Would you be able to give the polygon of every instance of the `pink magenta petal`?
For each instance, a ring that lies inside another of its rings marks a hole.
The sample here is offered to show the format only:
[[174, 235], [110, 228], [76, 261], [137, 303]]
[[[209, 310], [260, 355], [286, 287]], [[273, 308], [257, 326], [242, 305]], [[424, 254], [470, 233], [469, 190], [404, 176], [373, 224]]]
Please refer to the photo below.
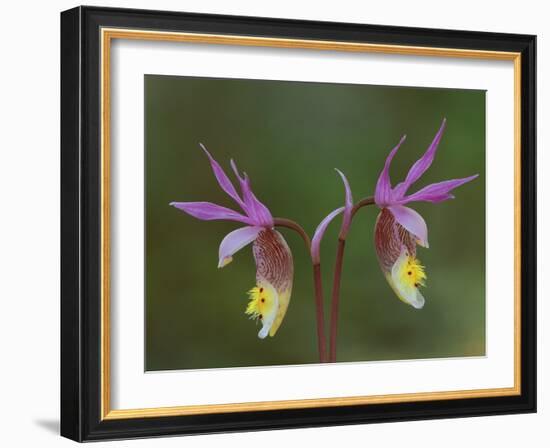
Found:
[[432, 142], [422, 157], [414, 163], [410, 169], [404, 182], [397, 185], [394, 191], [396, 199], [403, 197], [406, 193], [409, 187], [420, 178], [431, 165], [434, 159], [437, 149], [442, 137], [446, 124], [446, 119], [443, 119], [442, 123], [437, 133]]
[[320, 244], [324, 234], [327, 228], [330, 223], [336, 216], [344, 211], [345, 207], [340, 207], [332, 212], [323, 219], [316, 229], [313, 237], [311, 243], [311, 256], [314, 264], [318, 264], [320, 261]]
[[252, 220], [256, 220], [255, 212], [252, 208], [250, 203], [249, 194], [250, 188], [249, 184], [249, 180], [245, 177], [241, 176], [236, 165], [235, 161], [232, 159], [229, 161], [233, 171], [239, 182], [240, 187], [242, 196], [244, 201], [245, 210], [247, 214]]
[[476, 173], [475, 175], [459, 179], [454, 179], [428, 185], [415, 193], [405, 197], [400, 203], [404, 204], [415, 201], [422, 201], [436, 203], [454, 198], [450, 191], [460, 186], [473, 180], [479, 176]]
[[251, 209], [256, 217], [256, 224], [266, 227], [273, 227], [274, 225], [272, 216], [268, 208], [260, 201], [257, 198], [250, 187], [249, 181], [247, 176], [247, 185], [245, 197], [247, 198], [249, 211]]
[[220, 269], [232, 261], [232, 256], [238, 251], [255, 240], [259, 232], [264, 229], [261, 227], [246, 226], [235, 230], [226, 235], [222, 241], [219, 248], [219, 261], [218, 266]]
[[409, 232], [417, 238], [419, 244], [425, 247], [428, 247], [428, 234], [426, 222], [419, 213], [412, 209], [401, 205], [394, 205], [387, 208], [395, 216], [395, 220]]
[[259, 201], [252, 191], [250, 181], [247, 175], [242, 176], [240, 175], [235, 162], [231, 159], [231, 165], [234, 172], [239, 181], [246, 211], [248, 215], [253, 221], [257, 225], [268, 227], [273, 227], [273, 218], [268, 208], [264, 204]]
[[213, 171], [216, 178], [221, 188], [231, 197], [236, 201], [238, 205], [242, 207], [245, 212], [246, 212], [243, 201], [239, 196], [235, 188], [232, 183], [219, 164], [212, 156], [210, 153], [202, 143], [199, 144], [208, 157]]
[[351, 222], [351, 217], [353, 206], [353, 199], [351, 189], [348, 181], [344, 174], [340, 170], [336, 169], [336, 170], [341, 177], [344, 184], [345, 190], [345, 198], [344, 215], [340, 234], [345, 238], [350, 226]]
[[391, 162], [397, 151], [406, 138], [406, 135], [404, 135], [396, 146], [392, 150], [386, 159], [384, 167], [380, 175], [376, 185], [375, 192], [375, 200], [376, 204], [380, 206], [384, 206], [390, 204], [392, 200], [392, 196], [391, 183], [389, 174], [389, 170]]
[[224, 220], [241, 222], [247, 224], [251, 224], [250, 219], [247, 217], [230, 209], [208, 202], [173, 202], [169, 204], [198, 219], [207, 221], [212, 220]]

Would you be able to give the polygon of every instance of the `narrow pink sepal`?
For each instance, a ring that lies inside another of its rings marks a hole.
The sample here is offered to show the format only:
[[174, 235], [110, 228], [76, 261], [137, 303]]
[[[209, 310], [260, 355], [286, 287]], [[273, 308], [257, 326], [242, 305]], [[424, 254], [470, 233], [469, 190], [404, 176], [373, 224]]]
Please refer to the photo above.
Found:
[[220, 186], [223, 190], [225, 192], [236, 201], [239, 206], [246, 212], [246, 210], [243, 201], [239, 196], [236, 190], [231, 181], [225, 173], [223, 169], [219, 164], [212, 156], [205, 146], [200, 142], [200, 146], [206, 154], [209, 159], [210, 164], [217, 181]]
[[391, 162], [400, 146], [406, 140], [406, 135], [404, 135], [396, 146], [392, 150], [386, 159], [383, 170], [382, 171], [377, 182], [375, 190], [375, 203], [382, 207], [391, 203], [392, 199], [392, 195], [391, 182], [390, 178], [389, 173]]
[[420, 178], [431, 165], [433, 161], [439, 144], [446, 126], [446, 119], [443, 119], [442, 123], [433, 140], [422, 157], [416, 161], [410, 169], [405, 180], [397, 185], [394, 190], [394, 195], [396, 199], [404, 196], [410, 186]]
[[241, 222], [247, 224], [251, 224], [251, 220], [247, 217], [227, 208], [208, 202], [171, 202], [170, 205], [198, 219], [207, 221], [212, 220], [225, 220]]
[[403, 204], [416, 201], [421, 201], [437, 203], [454, 198], [450, 191], [473, 180], [479, 176], [476, 174], [465, 178], [448, 180], [428, 185], [417, 192], [403, 198], [399, 203]]
[[261, 202], [256, 197], [251, 188], [250, 180], [245, 172], [242, 177], [238, 171], [235, 161], [231, 160], [231, 166], [235, 174], [239, 181], [246, 211], [247, 213], [257, 225], [260, 225], [268, 227], [273, 227], [273, 218], [268, 208]]

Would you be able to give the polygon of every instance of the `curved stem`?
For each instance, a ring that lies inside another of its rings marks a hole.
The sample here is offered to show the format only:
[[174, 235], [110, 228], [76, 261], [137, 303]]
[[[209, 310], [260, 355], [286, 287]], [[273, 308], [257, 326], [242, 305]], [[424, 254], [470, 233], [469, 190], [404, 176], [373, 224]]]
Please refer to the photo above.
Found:
[[297, 232], [302, 238], [306, 246], [309, 254], [311, 252], [311, 243], [310, 239], [308, 235], [305, 231], [299, 224], [292, 220], [284, 218], [274, 218], [274, 225], [276, 226], [288, 228], [293, 230]]
[[[340, 233], [338, 241], [338, 245], [337, 254], [334, 271], [331, 308], [330, 327], [330, 335], [329, 362], [336, 362], [337, 342], [338, 322], [340, 298], [340, 288], [344, 254], [345, 248], [346, 234]], [[374, 204], [374, 197], [370, 196], [362, 199], [354, 205], [352, 209], [350, 226], [357, 211], [363, 207]]]
[[370, 205], [371, 205], [375, 204], [374, 197], [370, 196], [360, 200], [360, 201], [356, 203], [352, 209], [352, 214], [351, 212], [352, 219], [360, 208]]
[[[317, 334], [319, 357], [321, 363], [326, 362], [326, 338], [324, 324], [323, 291], [320, 264], [314, 262], [313, 267], [315, 298], [317, 329]], [[309, 254], [311, 254], [311, 241], [308, 235], [302, 227], [294, 221], [284, 218], [274, 218], [274, 222], [275, 226], [288, 228], [297, 232], [302, 238], [305, 244]]]

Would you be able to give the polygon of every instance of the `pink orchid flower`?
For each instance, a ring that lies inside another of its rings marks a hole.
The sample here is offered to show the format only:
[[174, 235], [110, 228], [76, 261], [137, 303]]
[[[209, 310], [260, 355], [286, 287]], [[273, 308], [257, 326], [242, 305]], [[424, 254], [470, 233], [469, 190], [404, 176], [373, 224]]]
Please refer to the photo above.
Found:
[[425, 300], [418, 287], [425, 285], [426, 275], [424, 267], [416, 257], [416, 244], [428, 248], [428, 231], [426, 223], [420, 214], [405, 205], [420, 201], [436, 203], [455, 198], [450, 191], [476, 178], [477, 174], [466, 178], [449, 180], [431, 184], [412, 194], [407, 194], [409, 189], [424, 173], [429, 168], [433, 161], [446, 124], [445, 120], [423, 156], [412, 165], [404, 181], [392, 188], [389, 173], [390, 164], [400, 146], [405, 141], [405, 135], [392, 150], [386, 160], [375, 189], [375, 202], [381, 210], [375, 225], [375, 247], [380, 266], [390, 286], [402, 301], [418, 309], [424, 306]]
[[221, 188], [238, 204], [243, 213], [209, 202], [172, 202], [171, 205], [198, 219], [206, 221], [215, 220], [222, 220], [239, 222], [246, 225], [227, 234], [220, 244], [218, 267], [222, 268], [231, 262], [235, 253], [249, 244], [253, 242], [253, 254], [256, 265], [256, 286], [249, 291], [250, 300], [245, 312], [253, 318], [261, 321], [262, 327], [258, 334], [263, 340], [267, 335], [274, 336], [282, 322], [289, 304], [293, 280], [293, 261], [292, 254], [282, 235], [274, 229], [274, 222], [271, 212], [252, 192], [250, 181], [245, 172], [241, 177], [234, 161], [231, 159], [231, 166], [240, 185], [241, 195], [238, 194], [234, 186], [219, 164], [201, 143], [202, 148], [208, 157], [215, 176]]

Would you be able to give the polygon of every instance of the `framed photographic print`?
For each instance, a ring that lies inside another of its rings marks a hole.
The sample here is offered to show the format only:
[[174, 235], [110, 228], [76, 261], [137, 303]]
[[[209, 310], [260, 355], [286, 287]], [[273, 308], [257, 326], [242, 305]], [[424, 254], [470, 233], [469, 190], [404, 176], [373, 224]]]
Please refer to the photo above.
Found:
[[536, 411], [535, 36], [88, 7], [80, 7], [61, 13], [62, 326], [61, 435], [79, 441], [531, 412]]

